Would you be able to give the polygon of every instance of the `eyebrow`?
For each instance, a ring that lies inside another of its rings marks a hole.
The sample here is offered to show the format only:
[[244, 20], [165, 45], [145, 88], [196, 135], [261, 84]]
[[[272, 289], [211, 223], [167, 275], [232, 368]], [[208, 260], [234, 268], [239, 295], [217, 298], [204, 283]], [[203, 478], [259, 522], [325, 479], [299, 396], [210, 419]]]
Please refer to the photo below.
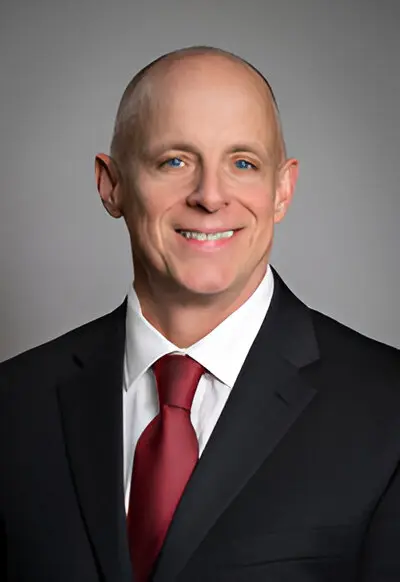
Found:
[[235, 153], [248, 152], [256, 154], [259, 158], [266, 158], [269, 162], [273, 156], [271, 148], [265, 147], [261, 147], [257, 144], [253, 143], [240, 143], [232, 146], [229, 150], [230, 153]]
[[[154, 147], [144, 148], [143, 153], [146, 158], [150, 158], [157, 157], [164, 152], [172, 150], [182, 151], [190, 153], [194, 153], [199, 156], [201, 155], [200, 149], [190, 142], [174, 142], [165, 142], [158, 144]], [[257, 144], [252, 142], [247, 143], [243, 142], [234, 144], [227, 148], [227, 153], [236, 153], [247, 152], [252, 153], [261, 158], [265, 158], [268, 162], [273, 159], [273, 154], [270, 148], [264, 148]]]
[[157, 156], [166, 151], [172, 150], [176, 150], [183, 151], [190, 153], [195, 153], [200, 155], [199, 149], [193, 144], [189, 142], [163, 142], [152, 148], [149, 149], [149, 153], [154, 156]]

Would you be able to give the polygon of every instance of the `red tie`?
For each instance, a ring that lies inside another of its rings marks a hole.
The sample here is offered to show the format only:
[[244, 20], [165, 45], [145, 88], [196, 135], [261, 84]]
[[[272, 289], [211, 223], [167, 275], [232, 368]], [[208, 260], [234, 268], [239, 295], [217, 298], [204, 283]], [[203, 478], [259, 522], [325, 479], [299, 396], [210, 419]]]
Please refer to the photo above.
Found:
[[137, 582], [147, 582], [150, 578], [153, 567], [180, 499], [198, 459], [198, 441], [190, 419], [190, 411], [196, 388], [204, 370], [202, 366], [188, 356], [174, 355], [166, 355], [156, 362], [154, 368], [159, 398], [160, 412], [150, 423], [139, 438], [135, 453], [127, 521], [129, 543], [133, 568]]

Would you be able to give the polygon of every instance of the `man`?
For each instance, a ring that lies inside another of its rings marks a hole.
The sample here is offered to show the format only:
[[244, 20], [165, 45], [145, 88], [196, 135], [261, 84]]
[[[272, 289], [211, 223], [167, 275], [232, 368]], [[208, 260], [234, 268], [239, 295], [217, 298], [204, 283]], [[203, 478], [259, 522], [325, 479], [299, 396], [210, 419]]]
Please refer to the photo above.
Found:
[[293, 295], [269, 264], [274, 225], [282, 220], [291, 201], [297, 175], [297, 160], [287, 157], [276, 103], [267, 81], [245, 61], [217, 49], [191, 48], [165, 55], [138, 74], [126, 89], [117, 116], [110, 155], [96, 157], [96, 179], [102, 202], [111, 216], [124, 218], [130, 233], [135, 279], [126, 302], [114, 312], [0, 365], [1, 486], [0, 509], [4, 581], [160, 582], [290, 582], [383, 582], [400, 580], [400, 357], [396, 350], [366, 338], [305, 306]]

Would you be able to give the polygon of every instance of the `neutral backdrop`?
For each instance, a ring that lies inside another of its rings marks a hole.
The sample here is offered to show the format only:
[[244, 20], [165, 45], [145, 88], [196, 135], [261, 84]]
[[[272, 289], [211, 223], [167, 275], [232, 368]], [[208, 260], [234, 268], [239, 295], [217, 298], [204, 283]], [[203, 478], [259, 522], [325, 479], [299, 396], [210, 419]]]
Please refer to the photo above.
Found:
[[98, 199], [93, 174], [95, 152], [108, 150], [117, 105], [125, 85], [137, 70], [164, 52], [192, 44], [212, 44], [240, 54], [264, 72], [273, 85], [282, 114], [289, 154], [300, 158], [300, 179], [292, 209], [278, 231], [272, 261], [291, 288], [307, 303], [373, 338], [400, 347], [400, 174], [399, 151], [400, 125], [400, 2], [396, 0], [188, 0], [104, 1], [15, 0], [1, 3], [0, 14], [0, 361], [44, 342], [116, 307], [123, 300], [132, 277], [130, 250], [124, 224], [107, 216]]

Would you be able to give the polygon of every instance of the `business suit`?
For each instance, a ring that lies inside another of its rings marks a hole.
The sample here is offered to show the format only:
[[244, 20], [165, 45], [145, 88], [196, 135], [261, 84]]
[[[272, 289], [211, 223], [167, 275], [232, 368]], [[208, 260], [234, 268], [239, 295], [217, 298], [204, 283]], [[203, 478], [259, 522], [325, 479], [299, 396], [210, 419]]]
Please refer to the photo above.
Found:
[[[274, 295], [267, 315], [215, 429], [181, 500], [154, 572], [153, 582], [186, 581], [234, 582], [283, 581], [307, 582], [328, 580], [382, 582], [400, 579], [400, 370], [400, 357], [398, 351], [368, 339], [305, 307], [276, 275]], [[129, 582], [131, 578], [126, 535], [122, 475], [122, 371], [125, 331], [125, 303], [114, 312], [41, 347], [0, 365], [1, 405], [1, 495], [0, 500], [2, 543], [7, 553], [7, 581], [76, 582]]]

